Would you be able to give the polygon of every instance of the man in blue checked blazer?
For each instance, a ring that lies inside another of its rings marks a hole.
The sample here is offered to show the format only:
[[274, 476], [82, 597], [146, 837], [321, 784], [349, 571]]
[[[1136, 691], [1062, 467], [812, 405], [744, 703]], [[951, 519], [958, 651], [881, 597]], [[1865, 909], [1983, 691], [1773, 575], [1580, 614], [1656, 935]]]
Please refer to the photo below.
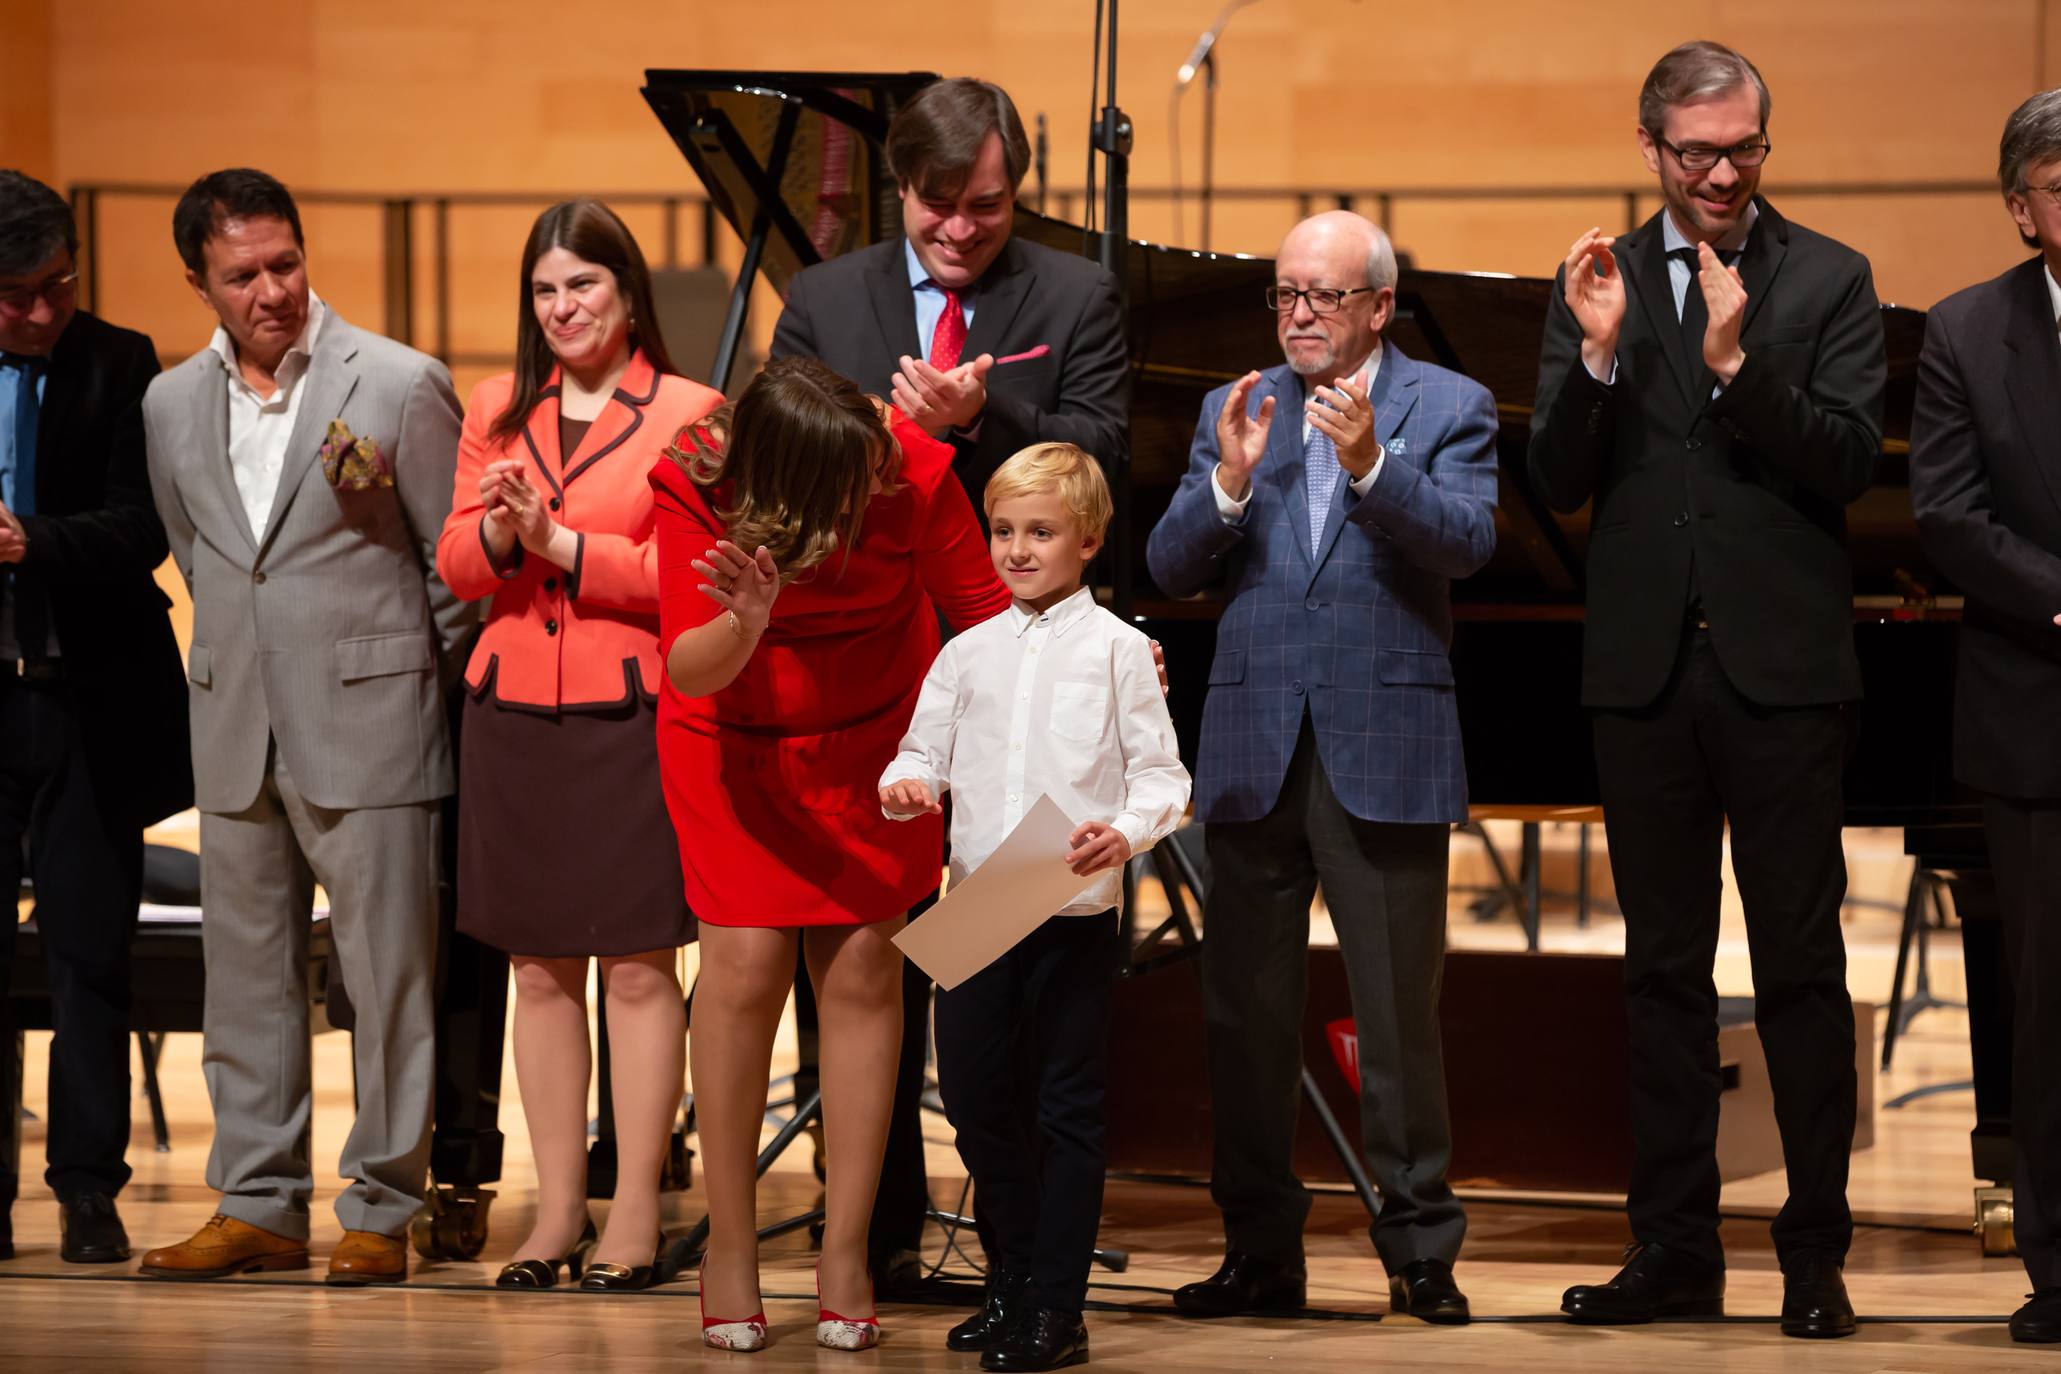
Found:
[[1287, 363], [1212, 392], [1204, 404], [1186, 477], [1148, 544], [1149, 567], [1163, 590], [1186, 597], [1214, 584], [1225, 594], [1194, 782], [1212, 873], [1202, 960], [1215, 1131], [1212, 1194], [1224, 1216], [1227, 1258], [1214, 1277], [1179, 1290], [1175, 1304], [1193, 1316], [1291, 1310], [1305, 1303], [1302, 1230], [1310, 1199], [1293, 1172], [1311, 900], [1321, 885], [1346, 964], [1358, 1031], [1364, 1162], [1384, 1201], [1371, 1235], [1390, 1278], [1391, 1309], [1437, 1322], [1466, 1322], [1469, 1309], [1451, 1274], [1466, 1220], [1445, 1179], [1451, 1148], [1436, 1007], [1444, 947], [1449, 826], [1466, 818], [1465, 779], [1450, 660], [1450, 581], [1482, 567], [1494, 549], [1497, 417], [1489, 391], [1459, 374], [1411, 360], [1380, 337], [1394, 311], [1395, 255], [1384, 233], [1360, 216], [1336, 211], [1303, 221], [1283, 240], [1269, 297]]

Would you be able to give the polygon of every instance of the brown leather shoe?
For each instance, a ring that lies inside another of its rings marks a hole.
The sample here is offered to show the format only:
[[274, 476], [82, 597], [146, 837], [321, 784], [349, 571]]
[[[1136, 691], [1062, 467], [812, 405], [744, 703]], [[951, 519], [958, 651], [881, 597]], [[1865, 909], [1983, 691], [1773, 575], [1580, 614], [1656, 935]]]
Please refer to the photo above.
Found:
[[172, 1246], [151, 1250], [142, 1259], [141, 1274], [165, 1278], [210, 1279], [252, 1271], [269, 1271], [307, 1268], [310, 1260], [306, 1242], [282, 1236], [218, 1213], [188, 1240]]
[[338, 1286], [358, 1286], [377, 1283], [400, 1283], [407, 1277], [407, 1249], [405, 1236], [392, 1237], [366, 1231], [348, 1230], [330, 1255], [326, 1283]]

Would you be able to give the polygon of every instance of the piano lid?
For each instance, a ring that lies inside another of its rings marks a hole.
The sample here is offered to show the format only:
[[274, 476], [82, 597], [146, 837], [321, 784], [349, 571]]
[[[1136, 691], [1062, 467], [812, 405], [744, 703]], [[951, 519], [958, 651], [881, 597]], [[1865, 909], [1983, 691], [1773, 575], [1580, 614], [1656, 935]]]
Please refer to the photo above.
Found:
[[888, 124], [904, 102], [938, 78], [934, 73], [808, 73], [648, 70], [642, 93], [701, 181], [718, 211], [747, 239], [763, 213], [770, 228], [761, 267], [781, 294], [800, 269], [901, 232], [900, 204], [883, 149]]

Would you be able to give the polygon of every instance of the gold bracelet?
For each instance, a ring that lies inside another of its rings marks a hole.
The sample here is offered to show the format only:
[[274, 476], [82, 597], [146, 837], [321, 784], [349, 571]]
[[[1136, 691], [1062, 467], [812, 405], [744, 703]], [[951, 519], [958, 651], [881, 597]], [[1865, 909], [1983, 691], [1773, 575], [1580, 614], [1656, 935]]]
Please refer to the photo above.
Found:
[[741, 621], [733, 609], [727, 612], [727, 624], [730, 631], [740, 639], [748, 643], [754, 642], [764, 634], [764, 626], [756, 633], [747, 634], [744, 630]]

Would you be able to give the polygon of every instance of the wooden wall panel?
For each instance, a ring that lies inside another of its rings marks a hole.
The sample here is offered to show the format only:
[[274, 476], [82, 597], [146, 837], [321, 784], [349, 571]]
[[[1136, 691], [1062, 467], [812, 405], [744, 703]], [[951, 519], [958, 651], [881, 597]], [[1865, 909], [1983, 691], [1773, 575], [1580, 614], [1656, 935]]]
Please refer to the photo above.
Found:
[[0, 35], [4, 35], [5, 71], [0, 73], [0, 164], [42, 179], [57, 175], [51, 127], [52, 109], [50, 78], [53, 49], [51, 31], [52, 0], [0, 0]]
[[[776, 5], [642, 0], [588, 15], [540, 0], [281, 0], [260, 12], [222, 0], [0, 0], [16, 79], [0, 87], [0, 130], [11, 158], [42, 161], [55, 179], [178, 182], [214, 165], [262, 164], [297, 186], [361, 191], [572, 190], [665, 192], [692, 189], [691, 175], [636, 93], [644, 66], [930, 70], [984, 74], [1009, 86], [1027, 115], [1048, 117], [1052, 188], [1079, 191], [1087, 126], [1090, 5], [965, 0], [947, 27], [914, 0], [884, 0], [859, 23], [843, 0], [781, 0]], [[1221, 47], [1216, 169], [1220, 185], [1469, 186], [1651, 185], [1632, 138], [1636, 85], [1654, 58], [1677, 39], [1697, 33], [1739, 43], [1765, 70], [1777, 98], [1767, 190], [1782, 198], [1785, 182], [1983, 178], [2005, 113], [2040, 80], [2061, 80], [2061, 29], [2044, 0], [1690, 0], [1659, 10], [1585, 0], [1550, 8], [1512, 0], [1410, 9], [1357, 0], [1267, 0], [1237, 14]], [[1785, 201], [1804, 218], [1868, 251], [1885, 297], [1923, 305], [2018, 258], [2000, 207], [1978, 196], [1940, 202]], [[1574, 231], [1621, 212], [1599, 203], [1410, 203], [1397, 210], [1398, 237], [1425, 265], [1532, 273], [1548, 272]], [[1217, 10], [1216, 0], [1131, 0], [1123, 7], [1122, 102], [1137, 124], [1134, 182], [1161, 187], [1170, 181], [1169, 92], [1173, 70]], [[108, 217], [101, 297], [110, 312], [152, 331], [169, 353], [197, 345], [207, 330], [182, 295], [157, 206]], [[453, 347], [472, 352], [502, 350], [513, 339], [509, 276], [531, 209], [454, 214]], [[378, 236], [341, 211], [310, 217], [317, 286], [361, 321], [379, 328]], [[1212, 247], [1268, 253], [1295, 212], [1291, 203], [1219, 204]], [[1186, 181], [1200, 167], [1200, 86], [1178, 108]], [[1172, 238], [1171, 208], [1141, 199], [1132, 210], [1137, 232]], [[435, 341], [427, 293], [416, 318], [418, 342]], [[426, 265], [427, 224], [419, 225], [418, 268]], [[770, 300], [754, 312], [761, 335], [771, 320]]]

